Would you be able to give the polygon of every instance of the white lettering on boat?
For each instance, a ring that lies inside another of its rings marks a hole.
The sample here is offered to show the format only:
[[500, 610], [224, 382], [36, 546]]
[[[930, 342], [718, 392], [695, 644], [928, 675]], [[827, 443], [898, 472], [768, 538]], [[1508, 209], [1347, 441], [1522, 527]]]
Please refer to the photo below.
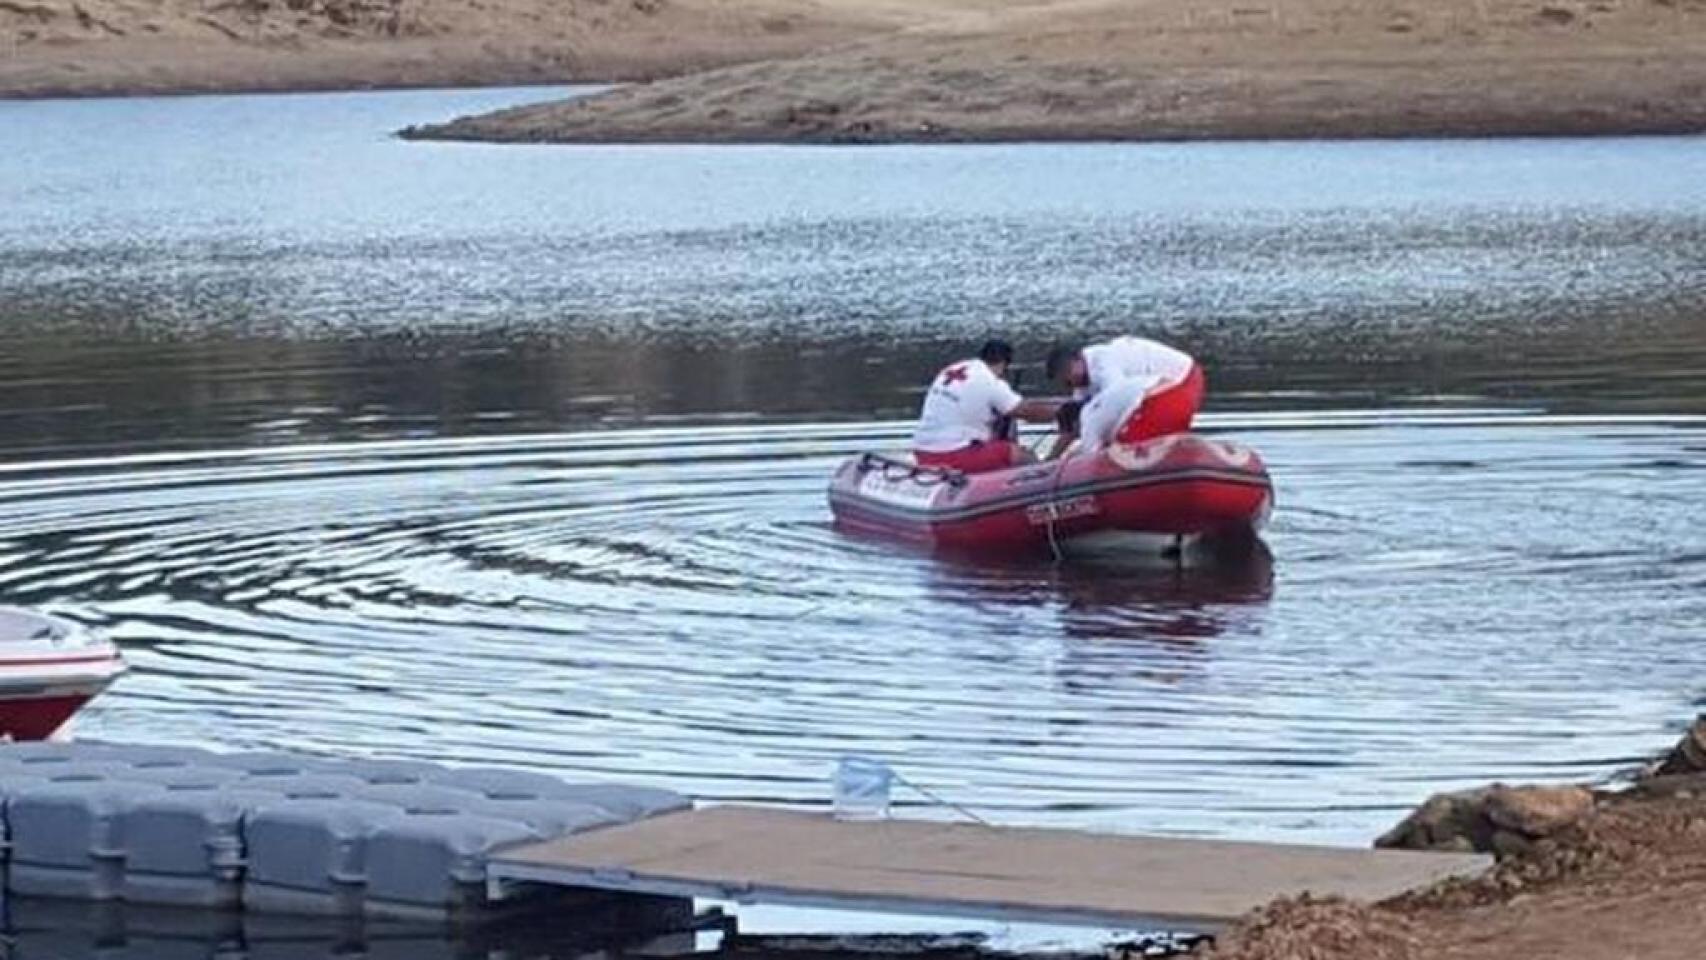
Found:
[[1026, 509], [1026, 519], [1031, 525], [1036, 526], [1080, 517], [1093, 516], [1100, 512], [1094, 495], [1087, 494], [1063, 500], [1034, 505]]

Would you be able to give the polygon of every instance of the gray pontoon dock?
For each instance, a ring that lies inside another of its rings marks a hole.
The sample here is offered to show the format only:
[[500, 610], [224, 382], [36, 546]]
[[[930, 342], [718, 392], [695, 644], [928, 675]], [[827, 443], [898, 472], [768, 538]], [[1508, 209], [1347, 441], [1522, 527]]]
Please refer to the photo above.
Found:
[[577, 907], [609, 902], [644, 922], [691, 924], [693, 899], [1115, 927], [1210, 931], [1277, 896], [1302, 892], [1376, 900], [1450, 876], [1478, 872], [1490, 862], [1483, 856], [1332, 848], [901, 820], [842, 821], [823, 814], [750, 806], [693, 807], [686, 797], [665, 790], [564, 781], [534, 772], [450, 767], [415, 761], [88, 744], [0, 744], [0, 860], [6, 890], [23, 896], [295, 914], [410, 917], [497, 915], [537, 909], [572, 925]]

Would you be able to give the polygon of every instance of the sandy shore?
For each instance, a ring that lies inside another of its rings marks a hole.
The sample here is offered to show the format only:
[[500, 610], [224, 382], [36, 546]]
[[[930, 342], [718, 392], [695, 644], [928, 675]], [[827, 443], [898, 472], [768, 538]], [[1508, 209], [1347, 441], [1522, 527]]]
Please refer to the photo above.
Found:
[[856, 142], [1678, 133], [1706, 131], [1706, 0], [1442, 0], [1436, 3], [1339, 4], [1328, 0], [1247, 0], [1206, 4], [1169, 0], [1047, 0], [938, 11], [929, 21], [791, 59], [750, 63], [624, 88], [588, 100], [540, 105], [413, 130], [408, 135], [524, 142], [675, 141], [757, 141]]
[[905, 5], [881, 0], [383, 0], [0, 0], [0, 96], [21, 97], [621, 81], [687, 73], [742, 62], [790, 56], [898, 28], [915, 20]]
[[30, 96], [645, 80], [587, 100], [553, 103], [411, 129], [410, 136], [522, 142], [852, 142], [1680, 133], [1706, 131], [1706, 0], [1458, 0], [1352, 3], [1331, 0], [562, 0], [0, 0], [0, 96]]

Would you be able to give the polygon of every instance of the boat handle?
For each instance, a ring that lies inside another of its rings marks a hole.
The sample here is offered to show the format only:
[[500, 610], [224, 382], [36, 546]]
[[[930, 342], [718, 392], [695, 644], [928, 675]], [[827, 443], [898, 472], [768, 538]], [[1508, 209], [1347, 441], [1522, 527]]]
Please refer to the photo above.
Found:
[[885, 479], [895, 480], [909, 478], [921, 485], [943, 483], [955, 488], [963, 487], [968, 481], [964, 472], [949, 467], [927, 467], [868, 452], [862, 455], [857, 467], [859, 473], [867, 473], [874, 469], [881, 469]]

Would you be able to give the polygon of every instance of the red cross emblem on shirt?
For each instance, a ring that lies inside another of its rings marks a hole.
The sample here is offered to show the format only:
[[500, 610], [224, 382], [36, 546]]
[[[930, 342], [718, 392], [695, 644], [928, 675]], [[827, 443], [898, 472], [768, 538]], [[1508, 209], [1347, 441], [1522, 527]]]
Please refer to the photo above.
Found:
[[963, 364], [946, 369], [942, 375], [942, 382], [945, 387], [959, 382], [965, 382], [968, 378], [967, 367]]

